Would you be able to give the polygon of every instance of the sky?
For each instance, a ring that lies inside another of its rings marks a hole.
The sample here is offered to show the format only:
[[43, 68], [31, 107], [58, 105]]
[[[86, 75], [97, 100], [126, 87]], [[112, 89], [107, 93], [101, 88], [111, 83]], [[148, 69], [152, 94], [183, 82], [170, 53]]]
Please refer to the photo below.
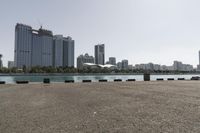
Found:
[[94, 45], [103, 43], [105, 46], [105, 57], [107, 61], [109, 57], [116, 57], [117, 61], [121, 61], [123, 59], [128, 59], [130, 64], [148, 63], [151, 62], [158, 64], [172, 65], [174, 60], [181, 61], [186, 64], [191, 64], [195, 66], [198, 64], [198, 52], [200, 49], [200, 0], [0, 0], [0, 53], [3, 54], [3, 62], [5, 67], [8, 60], [14, 60], [14, 32], [16, 23], [21, 23], [29, 25], [38, 30], [41, 24], [46, 29], [52, 30], [54, 34], [61, 34], [65, 36], [71, 36], [75, 41], [75, 58], [81, 54], [89, 53], [90, 55], [94, 55]]

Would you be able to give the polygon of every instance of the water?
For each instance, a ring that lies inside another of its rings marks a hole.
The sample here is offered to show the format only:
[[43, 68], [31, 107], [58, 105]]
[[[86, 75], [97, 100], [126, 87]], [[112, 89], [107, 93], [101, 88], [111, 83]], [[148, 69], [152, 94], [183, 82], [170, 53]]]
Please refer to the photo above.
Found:
[[[6, 83], [15, 83], [15, 81], [20, 80], [27, 80], [31, 82], [43, 82], [44, 77], [45, 78], [49, 78], [51, 81], [52, 82], [64, 82], [66, 80], [74, 80], [76, 82], [82, 82], [82, 80], [93, 80], [91, 81], [96, 82], [100, 79], [107, 79], [109, 81], [113, 81], [115, 79], [122, 79], [124, 81], [128, 79], [136, 79], [136, 81], [143, 81], [143, 75], [91, 75], [93, 76], [89, 75], [87, 76], [83, 75], [85, 76], [0, 76], [0, 81], [6, 81]], [[189, 79], [193, 76], [200, 76], [200, 75], [196, 75], [192, 74], [194, 75], [151, 75], [151, 80], [156, 80], [158, 78], [164, 78], [162, 79], [167, 80], [167, 78], [174, 78], [176, 80], [178, 78], [182, 78]]]

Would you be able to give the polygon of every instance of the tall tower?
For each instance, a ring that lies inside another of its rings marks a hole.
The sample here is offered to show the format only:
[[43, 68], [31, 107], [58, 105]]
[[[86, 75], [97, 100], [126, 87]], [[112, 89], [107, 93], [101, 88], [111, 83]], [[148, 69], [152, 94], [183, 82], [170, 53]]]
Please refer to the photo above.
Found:
[[2, 58], [3, 57], [1, 53], [0, 56], [0, 68], [2, 68], [3, 67]]
[[199, 66], [200, 64], [200, 50], [199, 52]]
[[74, 39], [73, 41], [71, 37], [66, 37], [68, 38], [64, 38], [63, 41], [63, 67], [74, 67], [74, 50], [75, 44]]
[[98, 64], [104, 65], [105, 63], [105, 45], [103, 44], [97, 44], [99, 45], [95, 45], [95, 63]]
[[29, 26], [22, 24], [17, 24], [15, 28], [15, 43], [14, 60], [15, 66], [18, 68], [23, 68], [23, 66], [30, 67], [31, 67], [31, 63], [32, 47], [32, 28]]
[[64, 52], [63, 47], [63, 36], [61, 35], [55, 35], [53, 41], [53, 54], [54, 52], [53, 57], [53, 66], [56, 67], [63, 67], [63, 50]]

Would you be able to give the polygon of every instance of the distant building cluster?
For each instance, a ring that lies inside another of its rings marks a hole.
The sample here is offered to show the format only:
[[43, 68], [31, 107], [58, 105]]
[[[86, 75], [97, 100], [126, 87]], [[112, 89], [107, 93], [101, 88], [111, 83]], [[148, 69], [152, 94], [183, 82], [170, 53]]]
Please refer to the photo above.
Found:
[[43, 29], [42, 27], [38, 30], [32, 29], [32, 27], [27, 25], [21, 24], [17, 24], [15, 28], [15, 44], [14, 59], [14, 63], [15, 67], [20, 68], [26, 67], [43, 66], [65, 67], [73, 67], [74, 65], [74, 39], [73, 41], [71, 37], [64, 37], [61, 35], [53, 35], [52, 31]]
[[81, 55], [77, 57], [77, 67], [78, 69], [89, 68], [87, 67], [94, 68], [105, 68], [114, 69], [118, 68], [116, 66], [116, 59], [115, 57], [111, 57], [108, 59], [110, 60], [105, 63], [105, 44], [99, 44], [94, 46], [94, 55], [96, 56], [92, 57], [94, 56], [88, 56], [90, 55], [86, 53], [85, 55]]
[[[33, 27], [26, 25], [17, 23], [15, 27], [15, 44], [14, 57], [14, 61], [8, 61], [8, 68], [16, 67], [20, 69], [24, 67], [31, 67], [38, 66], [42, 67], [46, 66], [59, 67], [74, 67], [74, 61], [75, 41], [70, 37], [63, 37], [63, 35], [53, 35], [52, 31], [41, 28], [37, 30], [31, 28]], [[124, 59], [118, 62], [117, 62], [115, 57], [109, 57], [107, 62], [105, 59], [105, 44], [99, 44], [94, 46], [94, 56], [87, 54], [89, 53], [82, 54], [77, 57], [77, 69], [83, 69], [84, 67], [99, 68], [109, 68], [121, 70], [139, 70], [162, 71], [191, 71], [195, 70], [200, 71], [200, 50], [199, 53], [199, 65], [194, 69], [192, 65], [188, 64], [184, 64], [179, 61], [174, 61], [172, 65], [170, 66], [155, 64], [152, 63], [131, 65], [127, 59]], [[3, 66], [2, 59], [2, 55], [0, 53], [0, 68], [4, 67]]]
[[134, 68], [135, 69], [150, 70], [154, 71], [153, 70], [157, 71], [161, 70], [159, 71], [167, 71], [165, 70], [172, 71], [193, 71], [193, 66], [188, 64], [183, 64], [183, 63], [178, 61], [174, 61], [173, 65], [171, 66], [162, 65], [150, 63], [146, 64], [136, 64]]

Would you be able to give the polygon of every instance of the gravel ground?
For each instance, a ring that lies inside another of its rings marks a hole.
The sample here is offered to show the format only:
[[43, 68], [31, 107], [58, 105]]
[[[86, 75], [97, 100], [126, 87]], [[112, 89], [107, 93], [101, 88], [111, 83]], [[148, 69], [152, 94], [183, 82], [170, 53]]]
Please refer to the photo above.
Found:
[[72, 84], [56, 83], [48, 85], [40, 84], [18, 85], [0, 85], [0, 133], [139, 133], [159, 133], [164, 132], [179, 133], [200, 132], [200, 81], [153, 81], [151, 82], [124, 82], [118, 83], [114, 82], [106, 83], [78, 83]]

